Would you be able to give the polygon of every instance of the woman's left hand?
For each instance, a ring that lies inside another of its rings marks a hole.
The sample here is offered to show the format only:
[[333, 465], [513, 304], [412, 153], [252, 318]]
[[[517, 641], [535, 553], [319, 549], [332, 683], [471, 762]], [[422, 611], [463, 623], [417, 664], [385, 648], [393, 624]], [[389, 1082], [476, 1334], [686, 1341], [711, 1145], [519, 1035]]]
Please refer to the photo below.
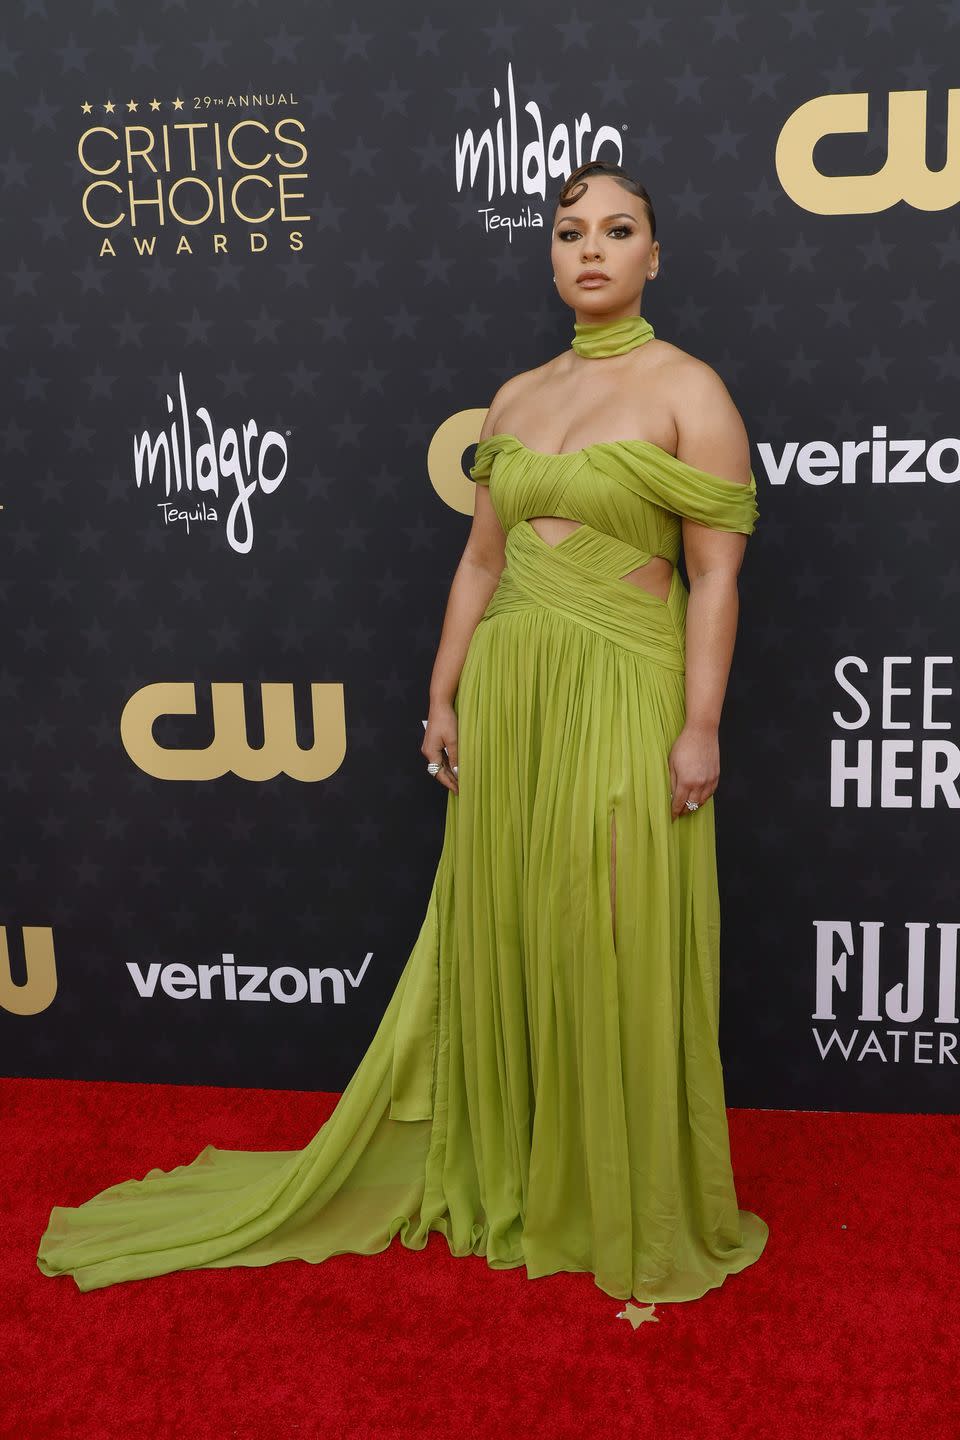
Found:
[[685, 806], [687, 799], [702, 805], [716, 790], [720, 772], [718, 731], [714, 728], [700, 728], [685, 725], [673, 745], [669, 754], [669, 764], [672, 793], [671, 819], [694, 813]]

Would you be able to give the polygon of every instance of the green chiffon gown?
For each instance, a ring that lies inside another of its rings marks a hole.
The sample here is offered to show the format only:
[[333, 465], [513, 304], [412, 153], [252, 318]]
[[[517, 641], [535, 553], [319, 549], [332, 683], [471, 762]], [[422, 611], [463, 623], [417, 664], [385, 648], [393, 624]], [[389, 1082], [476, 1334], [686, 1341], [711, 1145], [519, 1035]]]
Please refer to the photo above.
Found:
[[[668, 753], [684, 722], [686, 588], [677, 569], [683, 516], [717, 529], [752, 534], [758, 515], [754, 476], [747, 486], [690, 466], [647, 440], [614, 441], [559, 455], [532, 451], [513, 434], [499, 432], [477, 444], [471, 478], [488, 489], [507, 538], [505, 569], [469, 644], [457, 691], [459, 795], [448, 790], [442, 846], [422, 926], [373, 1038], [330, 1117], [301, 1151], [233, 1151], [206, 1145], [191, 1163], [113, 1184], [77, 1207], [53, 1207], [36, 1262], [45, 1276], [71, 1275], [82, 1291], [183, 1269], [265, 1265], [295, 1259], [315, 1263], [340, 1252], [374, 1254], [394, 1241], [419, 1251], [438, 1230], [454, 1256], [481, 1256], [493, 1269], [525, 1266], [528, 1277], [587, 1271], [609, 1296], [659, 1302], [692, 1301], [757, 1260], [767, 1240], [767, 1223], [738, 1205], [731, 1165], [718, 1034], [720, 924], [713, 799], [672, 821]], [[623, 577], [657, 554], [675, 566], [666, 602]], [[526, 518], [557, 514], [582, 523], [554, 546], [544, 542]], [[615, 906], [611, 902], [611, 837], [616, 822]]]

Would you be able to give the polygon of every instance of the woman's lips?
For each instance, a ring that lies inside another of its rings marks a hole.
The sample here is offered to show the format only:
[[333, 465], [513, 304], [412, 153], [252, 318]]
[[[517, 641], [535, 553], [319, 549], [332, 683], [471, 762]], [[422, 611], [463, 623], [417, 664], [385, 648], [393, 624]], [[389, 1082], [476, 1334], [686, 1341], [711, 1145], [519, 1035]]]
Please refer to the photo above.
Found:
[[610, 283], [606, 277], [590, 276], [576, 282], [586, 288], [592, 288], [602, 286], [603, 284]]

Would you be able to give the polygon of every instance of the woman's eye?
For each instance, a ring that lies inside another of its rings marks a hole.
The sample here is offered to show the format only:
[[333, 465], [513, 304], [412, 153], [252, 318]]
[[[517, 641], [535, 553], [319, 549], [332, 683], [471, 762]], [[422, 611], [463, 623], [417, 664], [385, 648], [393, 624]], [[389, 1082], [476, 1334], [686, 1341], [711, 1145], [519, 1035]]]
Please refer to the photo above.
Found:
[[[558, 232], [559, 239], [564, 240], [578, 236], [581, 233], [571, 228], [566, 230]], [[631, 226], [618, 226], [611, 229], [610, 234], [615, 234], [619, 232], [625, 235], [633, 234]]]

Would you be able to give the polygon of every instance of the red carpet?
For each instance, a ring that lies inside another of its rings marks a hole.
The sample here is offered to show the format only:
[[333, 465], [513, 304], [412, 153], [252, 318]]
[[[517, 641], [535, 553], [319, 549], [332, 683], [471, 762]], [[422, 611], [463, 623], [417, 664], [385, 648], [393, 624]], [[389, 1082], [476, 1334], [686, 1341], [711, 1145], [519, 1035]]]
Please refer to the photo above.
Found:
[[960, 1260], [960, 1117], [730, 1110], [731, 1142], [740, 1203], [765, 1217], [772, 1233], [760, 1261], [695, 1303], [657, 1306], [658, 1322], [633, 1327], [587, 1274], [526, 1279], [525, 1270], [493, 1271], [478, 1257], [454, 1259], [438, 1233], [423, 1252], [407, 1252], [399, 1242], [375, 1257], [338, 1256], [316, 1267], [295, 1261], [264, 1268], [179, 1273], [82, 1294], [70, 1278], [47, 1279], [35, 1267], [35, 1250], [52, 1204], [77, 1204], [110, 1183], [188, 1161], [208, 1142], [225, 1148], [284, 1149], [303, 1146], [333, 1107], [336, 1097], [301, 1092], [39, 1080], [0, 1080], [4, 1164], [0, 1435], [21, 1440], [173, 1440], [437, 1440], [441, 1437], [655, 1437], [659, 1440], [954, 1440], [960, 1432]]

